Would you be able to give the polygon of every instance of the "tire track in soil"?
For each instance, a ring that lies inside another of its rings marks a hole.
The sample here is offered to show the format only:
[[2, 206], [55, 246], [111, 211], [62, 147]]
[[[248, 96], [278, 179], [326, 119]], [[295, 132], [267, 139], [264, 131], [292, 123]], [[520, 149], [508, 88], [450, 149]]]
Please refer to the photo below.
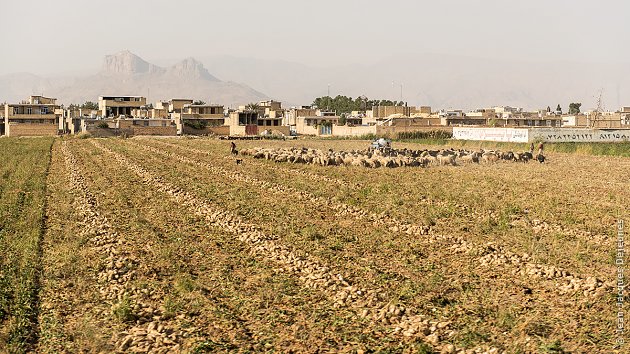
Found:
[[[366, 288], [356, 284], [350, 284], [343, 275], [335, 272], [328, 266], [319, 262], [308, 255], [301, 256], [257, 228], [231, 213], [216, 207], [151, 173], [139, 165], [130, 161], [126, 157], [95, 141], [90, 141], [95, 146], [111, 155], [120, 165], [136, 173], [149, 186], [169, 195], [175, 200], [199, 216], [204, 217], [210, 225], [231, 232], [243, 242], [249, 245], [254, 253], [263, 258], [269, 259], [278, 263], [289, 272], [294, 274], [308, 287], [317, 289], [330, 296], [334, 303], [334, 308], [346, 307], [355, 310], [357, 315], [372, 322], [391, 326], [393, 333], [408, 337], [420, 338], [437, 349], [452, 352], [459, 350], [451, 344], [442, 343], [443, 339], [454, 336], [456, 332], [450, 329], [450, 323], [437, 321], [420, 314], [414, 314], [402, 304], [393, 304], [382, 297], [383, 290]], [[498, 349], [484, 347], [480, 352], [497, 353]]]
[[[147, 322], [135, 325], [126, 330], [114, 334], [110, 342], [111, 347], [118, 352], [137, 351], [158, 353], [179, 352], [182, 335], [180, 330], [178, 334], [169, 324], [156, 322], [152, 316], [160, 314], [152, 310], [150, 297], [140, 290], [130, 286], [130, 281], [135, 278], [139, 261], [126, 250], [127, 246], [124, 236], [114, 231], [109, 220], [99, 211], [99, 204], [96, 198], [87, 187], [86, 178], [80, 170], [78, 162], [64, 141], [61, 148], [68, 176], [68, 183], [72, 186], [71, 193], [75, 195], [76, 207], [83, 219], [82, 233], [89, 237], [93, 249], [104, 257], [101, 263], [102, 270], [96, 276], [99, 285], [98, 290], [101, 296], [100, 301], [106, 303], [111, 308], [131, 297], [138, 299], [138, 303], [142, 302], [143, 311], [139, 312], [140, 318], [147, 318]], [[108, 322], [114, 321], [109, 308], [96, 315]]]
[[476, 261], [482, 266], [495, 268], [503, 273], [505, 266], [510, 267], [513, 275], [523, 275], [529, 277], [536, 283], [544, 281], [560, 295], [572, 296], [579, 292], [587, 298], [598, 298], [610, 291], [614, 286], [614, 282], [610, 281], [606, 282], [591, 276], [580, 276], [555, 266], [533, 262], [530, 255], [511, 252], [508, 248], [495, 242], [490, 242], [479, 244], [467, 241], [460, 237], [433, 234], [430, 227], [414, 225], [389, 216], [367, 212], [360, 208], [341, 203], [336, 203], [329, 198], [318, 197], [308, 192], [291, 187], [265, 181], [237, 172], [230, 171], [214, 165], [197, 160], [193, 160], [175, 153], [159, 149], [149, 145], [126, 141], [127, 143], [157, 154], [175, 159], [181, 162], [201, 167], [217, 175], [263, 188], [273, 193], [284, 196], [289, 194], [293, 197], [319, 207], [324, 207], [334, 211], [341, 217], [349, 216], [359, 220], [371, 223], [375, 226], [385, 227], [394, 233], [401, 232], [417, 236], [431, 243], [439, 241], [450, 243], [449, 249], [454, 252], [477, 255]]

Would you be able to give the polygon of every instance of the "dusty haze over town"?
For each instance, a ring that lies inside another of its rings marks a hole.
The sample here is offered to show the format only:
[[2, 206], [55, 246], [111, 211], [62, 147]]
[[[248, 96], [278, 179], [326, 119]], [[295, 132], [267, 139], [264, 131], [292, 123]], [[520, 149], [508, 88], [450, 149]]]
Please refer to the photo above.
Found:
[[[531, 109], [560, 105], [566, 109], [570, 102], [582, 102], [584, 109], [594, 108], [601, 90], [605, 110], [615, 110], [630, 102], [630, 48], [623, 43], [630, 33], [627, 16], [630, 6], [627, 1], [453, 1], [319, 1], [313, 2], [274, 0], [262, 2], [240, 1], [110, 1], [106, 3], [65, 0], [24, 2], [3, 0], [2, 5], [3, 19], [0, 23], [0, 40], [6, 49], [0, 67], [0, 101], [16, 100], [32, 94], [57, 95], [61, 101], [87, 99], [95, 101], [98, 95], [117, 92], [86, 92], [87, 82], [94, 82], [93, 91], [118, 89], [100, 76], [104, 70], [105, 56], [129, 53], [167, 71], [194, 57], [195, 78], [212, 77], [221, 81], [219, 86], [181, 76], [173, 84], [173, 88], [196, 87], [189, 93], [202, 96], [197, 98], [229, 105], [265, 97], [283, 101], [287, 106], [309, 104], [317, 97], [328, 94], [402, 99], [412, 105], [429, 105], [433, 107], [471, 109], [496, 105], [509, 105]], [[146, 95], [150, 101], [169, 98], [170, 91], [152, 87], [157, 82], [164, 83], [164, 77], [137, 77], [138, 72], [130, 72], [128, 81], [134, 83], [120, 88], [122, 94]], [[230, 91], [224, 96], [216, 95], [219, 90]]]

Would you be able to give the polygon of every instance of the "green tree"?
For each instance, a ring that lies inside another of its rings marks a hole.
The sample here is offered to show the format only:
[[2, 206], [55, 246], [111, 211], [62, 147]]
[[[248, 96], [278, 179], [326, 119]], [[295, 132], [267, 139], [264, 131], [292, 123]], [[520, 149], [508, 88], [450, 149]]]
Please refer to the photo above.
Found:
[[257, 103], [251, 102], [253, 103], [249, 103], [244, 107], [248, 110], [252, 110], [255, 111], [259, 109], [260, 107], [261, 106]]
[[339, 120], [338, 125], [345, 125], [346, 123], [346, 114], [344, 113], [343, 112], [340, 116]]
[[579, 114], [580, 112], [580, 108], [582, 104], [580, 103], [570, 103], [569, 108], [569, 114]]
[[201, 100], [197, 100], [193, 102], [193, 105], [205, 105], [206, 103], [205, 101]]
[[98, 108], [99, 108], [97, 103], [91, 101], [87, 101], [81, 105], [80, 108], [85, 109], [94, 110], [98, 110]]
[[333, 98], [326, 96], [315, 98], [313, 105], [321, 109], [328, 109], [332, 111], [336, 111], [340, 115], [344, 113], [348, 114], [353, 111], [365, 111], [370, 110], [375, 106], [404, 106], [405, 102], [401, 101], [381, 100], [371, 100], [364, 96], [360, 96], [355, 99], [345, 96], [339, 95]]

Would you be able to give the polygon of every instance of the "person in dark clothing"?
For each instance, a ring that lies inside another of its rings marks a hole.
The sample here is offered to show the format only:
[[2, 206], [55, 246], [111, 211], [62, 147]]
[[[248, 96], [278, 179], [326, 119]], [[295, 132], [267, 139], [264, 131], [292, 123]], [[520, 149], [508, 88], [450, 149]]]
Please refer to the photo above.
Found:
[[236, 149], [236, 144], [234, 142], [230, 142], [230, 153], [234, 155], [237, 155], [238, 153]]
[[530, 153], [533, 155], [535, 147], [534, 148], [534, 143], [532, 142], [530, 146]]

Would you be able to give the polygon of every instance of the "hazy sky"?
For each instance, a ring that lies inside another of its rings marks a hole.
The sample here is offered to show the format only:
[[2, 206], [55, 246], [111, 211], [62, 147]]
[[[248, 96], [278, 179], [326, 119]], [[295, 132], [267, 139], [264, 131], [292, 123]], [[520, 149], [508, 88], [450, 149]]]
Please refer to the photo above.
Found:
[[131, 0], [88, 1], [70, 0], [0, 0], [0, 41], [4, 49], [0, 63], [0, 74], [15, 72], [28, 72], [45, 75], [92, 71], [100, 66], [103, 56], [127, 49], [150, 61], [226, 55], [287, 60], [313, 65], [328, 65], [376, 61], [387, 56], [406, 53], [432, 53], [465, 55], [477, 57], [516, 58], [528, 61], [566, 61], [611, 63], [630, 62], [630, 46], [626, 45], [630, 34], [630, 0], [537, 0], [519, 1], [497, 0], [400, 0], [378, 1], [330, 0], [308, 1], [284, 0], [251, 1]]

